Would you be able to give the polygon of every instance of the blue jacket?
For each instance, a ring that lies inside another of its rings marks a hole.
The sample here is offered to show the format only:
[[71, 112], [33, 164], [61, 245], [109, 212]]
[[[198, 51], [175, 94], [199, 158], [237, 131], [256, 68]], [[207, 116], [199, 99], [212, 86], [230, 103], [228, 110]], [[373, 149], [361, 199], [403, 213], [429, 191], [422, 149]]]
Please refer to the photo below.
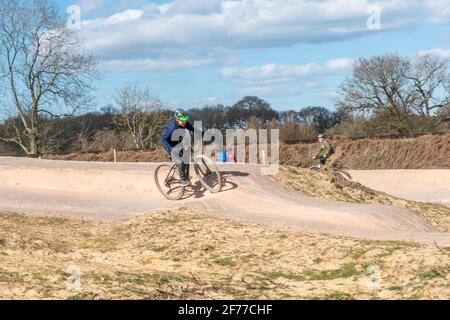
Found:
[[170, 154], [173, 148], [181, 142], [179, 141], [172, 141], [172, 135], [176, 130], [181, 129], [189, 130], [190, 132], [194, 132], [194, 128], [192, 124], [188, 122], [185, 127], [183, 127], [179, 126], [176, 120], [173, 120], [168, 123], [166, 127], [163, 131], [161, 139], [161, 143], [164, 149]]

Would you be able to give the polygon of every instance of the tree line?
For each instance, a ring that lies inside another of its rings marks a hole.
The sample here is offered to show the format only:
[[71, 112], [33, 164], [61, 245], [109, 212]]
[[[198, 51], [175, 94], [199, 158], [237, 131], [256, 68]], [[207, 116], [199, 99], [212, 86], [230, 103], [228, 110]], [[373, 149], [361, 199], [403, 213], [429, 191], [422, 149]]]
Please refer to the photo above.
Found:
[[[165, 107], [162, 101], [147, 87], [127, 86], [116, 91], [115, 104], [103, 108], [99, 111], [78, 115], [67, 116], [56, 118], [45, 115], [39, 116], [38, 121], [41, 129], [38, 150], [38, 154], [51, 153], [90, 152], [106, 151], [112, 148], [123, 150], [144, 150], [153, 149], [159, 146], [159, 141], [162, 130], [169, 120], [173, 118], [173, 111]], [[296, 142], [307, 139], [314, 140], [318, 132], [322, 132], [340, 122], [341, 117], [337, 113], [322, 107], [308, 107], [298, 111], [276, 112], [269, 103], [257, 97], [249, 96], [243, 98], [231, 106], [213, 105], [190, 109], [189, 112], [193, 121], [202, 121], [204, 129], [216, 128], [224, 131], [228, 129], [271, 128], [280, 128], [281, 139], [287, 142]], [[13, 123], [20, 126], [20, 119], [15, 117], [7, 120], [0, 127], [0, 134], [5, 135]], [[16, 152], [20, 150], [16, 143]]]

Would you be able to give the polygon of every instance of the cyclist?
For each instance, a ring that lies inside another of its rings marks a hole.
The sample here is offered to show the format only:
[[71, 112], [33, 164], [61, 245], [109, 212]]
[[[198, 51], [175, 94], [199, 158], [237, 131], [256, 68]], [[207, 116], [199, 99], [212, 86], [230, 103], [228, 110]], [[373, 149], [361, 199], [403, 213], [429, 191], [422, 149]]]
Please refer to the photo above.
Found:
[[189, 174], [190, 168], [189, 162], [184, 164], [183, 159], [183, 149], [180, 153], [179, 159], [172, 159], [172, 151], [176, 146], [182, 142], [181, 138], [177, 141], [172, 139], [172, 136], [175, 131], [180, 129], [182, 130], [186, 130], [191, 133], [193, 133], [194, 129], [193, 125], [189, 122], [190, 116], [182, 109], [177, 109], [174, 114], [175, 119], [171, 120], [167, 125], [163, 131], [161, 139], [161, 143], [163, 147], [168, 153], [170, 158], [177, 166], [178, 171], [180, 176], [181, 185], [185, 187], [190, 185], [190, 178]]
[[327, 159], [332, 155], [333, 151], [333, 149], [331, 145], [326, 138], [326, 134], [319, 134], [318, 136], [318, 140], [320, 144], [315, 156], [312, 158], [315, 160], [320, 160], [320, 165], [314, 167], [319, 169], [326, 164]]

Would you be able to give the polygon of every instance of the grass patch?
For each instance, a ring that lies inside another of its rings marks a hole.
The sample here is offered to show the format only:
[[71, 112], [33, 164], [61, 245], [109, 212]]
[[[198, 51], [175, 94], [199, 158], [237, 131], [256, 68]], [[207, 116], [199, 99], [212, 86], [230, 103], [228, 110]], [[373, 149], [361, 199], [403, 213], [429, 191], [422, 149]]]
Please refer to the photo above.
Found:
[[241, 258], [243, 262], [247, 262], [247, 263], [251, 261], [253, 259], [259, 257], [256, 254], [252, 253], [248, 254], [247, 254], [242, 257]]
[[446, 266], [448, 267], [436, 267], [429, 270], [418, 275], [421, 280], [429, 280], [437, 278], [446, 277], [450, 272], [450, 266]]
[[215, 246], [211, 245], [207, 245], [204, 250], [207, 252], [210, 252], [215, 250], [216, 248]]
[[386, 289], [392, 291], [401, 291], [402, 289], [402, 287], [400, 286], [390, 286]]
[[298, 275], [286, 273], [279, 271], [274, 271], [272, 272], [266, 273], [262, 273], [266, 276], [274, 280], [276, 280], [280, 278], [284, 278], [289, 280], [298, 281], [304, 281], [305, 279], [306, 278], [302, 275]]
[[86, 278], [91, 278], [95, 281], [99, 283], [104, 283], [111, 282], [113, 281], [113, 277], [111, 275], [102, 273], [98, 273], [94, 272], [95, 273], [88, 274], [84, 274], [83, 277]]
[[314, 270], [306, 271], [304, 274], [307, 279], [313, 281], [331, 280], [341, 278], [347, 278], [356, 276], [362, 273], [356, 269], [356, 265], [353, 263], [349, 263], [342, 266], [341, 268], [333, 270], [326, 270], [322, 271]]
[[279, 298], [279, 299], [284, 300], [286, 300], [294, 298], [291, 294], [283, 292], [284, 293], [280, 293]]
[[267, 273], [262, 273], [266, 276], [274, 280], [281, 278], [284, 278], [288, 280], [299, 281], [315, 281], [332, 280], [340, 278], [347, 278], [361, 274], [356, 268], [355, 264], [349, 263], [342, 266], [341, 268], [332, 270], [325, 270], [321, 271], [317, 270], [309, 270], [297, 275], [280, 271], [275, 271]]
[[164, 246], [156, 246], [152, 248], [152, 251], [157, 252], [162, 252], [168, 249], [169, 247], [170, 246], [166, 246], [162, 245]]
[[270, 250], [266, 251], [266, 254], [270, 256], [275, 256], [281, 253], [282, 252], [276, 251], [278, 250], [268, 249]]
[[310, 300], [353, 300], [355, 299], [354, 296], [348, 293], [337, 291], [330, 293], [322, 297], [311, 297]]
[[92, 293], [78, 293], [74, 295], [67, 298], [67, 300], [92, 300], [94, 299], [96, 295]]
[[392, 252], [406, 248], [417, 248], [421, 246], [420, 244], [415, 243], [411, 242], [399, 241], [388, 241], [384, 243], [388, 244], [390, 247], [387, 249]]
[[116, 274], [119, 278], [118, 280], [122, 283], [128, 283], [142, 286], [162, 285], [164, 285], [173, 282], [184, 282], [184, 278], [183, 276], [166, 273], [157, 272], [148, 274], [132, 274], [117, 272]]
[[356, 250], [352, 252], [351, 251], [351, 256], [353, 260], [357, 260], [359, 259], [370, 250], [366, 249], [358, 249], [360, 250]]
[[0, 283], [16, 283], [21, 284], [25, 282], [24, 280], [24, 276], [17, 272], [8, 272], [0, 270]]
[[218, 265], [226, 267], [232, 267], [236, 266], [236, 262], [230, 257], [225, 257], [227, 258], [223, 258], [215, 259], [213, 262]]

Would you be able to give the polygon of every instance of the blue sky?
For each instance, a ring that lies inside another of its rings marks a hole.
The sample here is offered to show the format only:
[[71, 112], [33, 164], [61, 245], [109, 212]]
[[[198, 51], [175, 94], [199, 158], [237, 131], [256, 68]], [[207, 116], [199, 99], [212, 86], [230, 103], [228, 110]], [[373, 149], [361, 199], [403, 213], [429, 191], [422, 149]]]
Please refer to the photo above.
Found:
[[[195, 107], [214, 103], [232, 104], [245, 95], [256, 95], [268, 101], [276, 110], [297, 109], [310, 105], [321, 105], [331, 109], [338, 85], [350, 74], [353, 59], [387, 53], [411, 56], [430, 51], [450, 59], [450, 0], [397, 0], [393, 1], [343, 0], [202, 0], [147, 1], [143, 0], [75, 0], [62, 2], [62, 8], [73, 4], [81, 6], [82, 32], [88, 49], [93, 51], [100, 60], [101, 80], [97, 82], [97, 101], [100, 106], [112, 103], [115, 89], [128, 84], [137, 84], [149, 87], [172, 106]], [[376, 14], [379, 7], [380, 28], [368, 29], [367, 21], [372, 13]]]

